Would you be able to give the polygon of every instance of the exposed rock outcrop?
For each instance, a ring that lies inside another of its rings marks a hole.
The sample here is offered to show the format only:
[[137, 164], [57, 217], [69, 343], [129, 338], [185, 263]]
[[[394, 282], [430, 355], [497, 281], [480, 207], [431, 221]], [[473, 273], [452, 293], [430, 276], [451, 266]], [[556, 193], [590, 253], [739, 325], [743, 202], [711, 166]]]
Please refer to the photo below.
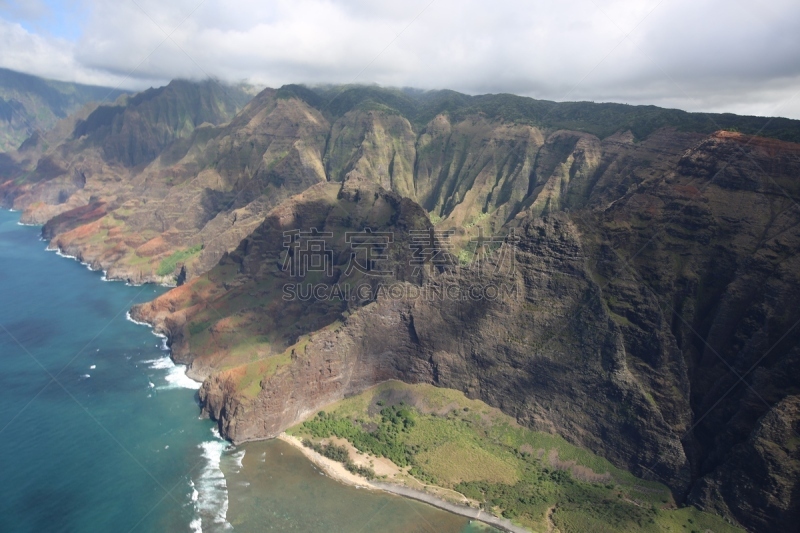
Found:
[[[757, 530], [769, 529], [765, 517], [728, 503], [734, 496], [719, 489], [722, 479], [753, 479], [752, 465], [742, 463], [748, 440], [767, 438], [757, 424], [797, 383], [797, 336], [792, 327], [800, 318], [791, 303], [800, 286], [798, 215], [777, 188], [792, 191], [799, 166], [794, 145], [775, 141], [747, 143], [747, 137], [723, 133], [710, 137], [663, 130], [638, 144], [621, 135], [601, 141], [586, 135], [559, 133], [534, 166], [533, 183], [558, 183], [550, 187], [537, 187], [502, 228], [519, 236], [516, 268], [493, 281], [515, 289], [497, 300], [394, 298], [385, 293], [367, 306], [325, 307], [322, 302], [306, 304], [301, 314], [292, 303], [261, 310], [247, 307], [248, 322], [300, 321], [309, 316], [326, 317], [309, 329], [285, 334], [262, 366], [205, 365], [208, 378], [200, 391], [205, 408], [230, 438], [237, 441], [268, 437], [330, 402], [388, 378], [455, 388], [504, 410], [529, 427], [556, 432], [639, 474], [668, 483], [677, 494]], [[250, 294], [266, 273], [280, 271], [279, 239], [263, 240], [263, 226], [225, 262], [209, 273], [208, 282], [224, 275], [227, 288]], [[218, 350], [202, 336], [195, 341], [188, 328], [200, 321], [221, 339], [210, 308], [228, 315], [225, 297], [174, 303], [183, 321], [170, 326], [178, 352], [191, 361], [196, 346], [212, 346], [200, 359], [211, 362]], [[759, 497], [774, 502], [772, 520], [792, 520], [796, 482], [765, 480], [779, 471], [766, 469], [758, 482]], [[406, 279], [404, 287], [456, 286], [458, 292], [485, 281], [473, 265], [453, 265], [422, 279]], [[314, 203], [298, 196], [283, 228], [316, 226]], [[457, 227], [455, 238], [466, 244], [477, 232], [444, 219], [438, 227]], [[362, 226], [365, 222], [343, 216], [336, 224]], [[760, 167], [770, 164], [773, 173], [754, 178]], [[539, 210], [541, 195], [550, 195], [547, 209]], [[262, 301], [276, 301], [275, 292], [261, 293]], [[488, 263], [479, 272], [494, 271]]]
[[[793, 121], [758, 122], [754, 117], [692, 115], [674, 111], [590, 103], [555, 104], [505, 95], [470, 97], [446, 91], [417, 95], [365, 87], [307, 89], [294, 86], [262, 92], [231, 120], [216, 116], [217, 124], [139, 124], [132, 115], [137, 99], [125, 109], [93, 111], [82, 125], [104, 118], [108, 132], [147, 136], [124, 150], [115, 139], [99, 141], [87, 133], [7, 165], [29, 165], [30, 178], [6, 181], [0, 188], [5, 204], [25, 208], [25, 220], [44, 222], [50, 243], [109, 271], [109, 276], [135, 280], [179, 281], [185, 284], [133, 312], [170, 336], [174, 356], [205, 382], [200, 392], [204, 407], [230, 439], [241, 441], [272, 436], [325, 404], [389, 378], [455, 388], [499, 408], [529, 427], [557, 433], [640, 475], [668, 483], [679, 499], [715, 510], [752, 529], [767, 531], [797, 520], [796, 444], [786, 428], [796, 428], [800, 295], [800, 144], [716, 129], [717, 125], [792, 139], [800, 129]], [[323, 258], [331, 267], [304, 276], [286, 271], [301, 231], [326, 233]], [[393, 234], [362, 271], [350, 267], [358, 249], [346, 235], [367, 230]], [[161, 91], [140, 100], [172, 117], [172, 101]], [[345, 284], [367, 286], [364, 297], [332, 297], [328, 289]], [[495, 298], [479, 298], [469, 291], [488, 285], [499, 288]], [[436, 235], [425, 252], [411, 230]], [[149, 133], [165, 131], [174, 136], [155, 145]], [[421, 298], [422, 290], [444, 291], [444, 298]], [[506, 263], [508, 250], [514, 250], [514, 269]], [[392, 273], [375, 277], [382, 264]]]
[[[664, 413], [628, 369], [623, 336], [597, 296], [599, 290], [588, 273], [576, 230], [565, 217], [559, 215], [546, 219], [533, 219], [525, 224], [514, 273], [503, 264], [503, 275], [484, 276], [475, 267], [429, 277], [419, 293], [406, 283], [403, 298], [392, 298], [392, 290], [348, 317], [341, 327], [313, 334], [305, 345], [292, 348], [290, 362], [262, 381], [256, 398], [240, 394], [235, 383], [237, 371], [222, 372], [209, 377], [200, 393], [205, 407], [231, 439], [241, 441], [273, 436], [324, 405], [391, 378], [458, 389], [512, 414], [523, 424], [541, 430], [558, 432], [577, 444], [591, 448], [641, 474], [641, 466], [658, 462], [656, 469], [677, 487], [689, 487], [689, 465], [677, 437], [687, 424], [670, 428], [670, 413]], [[468, 291], [483, 295], [487, 286], [498, 288], [497, 299], [471, 299]], [[688, 390], [678, 401], [688, 410]], [[459, 287], [458, 299], [448, 292], [448, 287]], [[443, 297], [426, 298], [441, 288]], [[482, 266], [493, 271], [497, 265], [489, 262]], [[559, 283], [553, 283], [552, 274], [560, 275]]]

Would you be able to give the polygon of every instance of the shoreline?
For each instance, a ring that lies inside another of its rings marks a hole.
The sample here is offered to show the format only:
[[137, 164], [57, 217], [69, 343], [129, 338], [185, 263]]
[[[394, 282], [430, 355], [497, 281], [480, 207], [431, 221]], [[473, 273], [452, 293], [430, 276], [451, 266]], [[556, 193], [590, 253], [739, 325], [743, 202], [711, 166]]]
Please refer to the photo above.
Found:
[[[196, 444], [199, 449], [199, 460], [193, 464], [192, 471], [198, 470], [190, 476], [180, 478], [177, 482], [186, 488], [191, 494], [184, 499], [178, 498], [188, 512], [169, 510], [163, 512], [173, 520], [180, 520], [191, 531], [201, 531], [203, 521], [218, 523], [217, 517], [223, 521], [226, 517], [228, 502], [228, 490], [226, 486], [219, 486], [217, 476], [223, 476], [219, 463], [223, 452], [230, 444], [216, 434], [203, 431], [205, 423], [200, 424], [191, 413], [196, 413], [194, 408], [196, 403], [185, 394], [181, 394], [184, 411], [172, 416], [173, 427], [183, 433], [186, 429], [188, 441], [181, 435], [181, 441]], [[189, 389], [192, 394], [192, 398], [196, 398], [196, 389], [200, 388], [201, 382], [188, 376], [185, 366], [175, 362], [166, 343], [168, 336], [155, 330], [152, 324], [140, 321], [132, 317], [129, 298], [135, 294], [134, 299], [143, 292], [126, 288], [119, 305], [128, 302], [124, 307], [124, 319], [137, 326], [148, 327], [149, 333], [159, 338], [158, 348], [153, 348], [154, 342], [146, 341], [147, 348], [143, 350], [136, 340], [146, 334], [138, 329], [132, 331], [123, 323], [119, 324], [121, 338], [131, 338], [123, 344], [129, 350], [138, 351], [137, 356], [127, 355], [128, 360], [133, 359], [131, 369], [138, 367], [139, 371], [126, 370], [119, 379], [125, 379], [131, 386], [126, 392], [134, 402], [140, 403], [144, 394], [153, 401], [160, 402], [158, 412], [163, 414], [165, 409], [171, 410], [171, 400], [156, 400], [153, 392], [156, 388], [155, 381], [160, 391], [171, 389]], [[51, 267], [48, 260], [46, 272], [60, 272], [71, 264], [61, 264], [60, 259], [70, 259], [87, 268], [91, 272], [97, 272], [91, 265], [57, 248], [48, 246], [44, 249], [45, 255], [49, 252], [54, 252], [58, 258], [56, 265]], [[85, 271], [73, 272], [72, 268], [66, 268], [70, 276], [89, 278], [84, 291], [100, 294], [107, 291], [97, 283], [97, 276], [88, 276]], [[38, 240], [29, 238], [35, 234], [26, 230], [24, 234], [26, 243], [33, 242], [30, 254], [41, 254], [40, 247], [37, 242], [43, 241], [40, 231], [35, 230]], [[152, 453], [173, 454], [170, 445], [147, 448]], [[184, 461], [189, 469], [191, 456], [186, 454], [176, 456], [177, 461]], [[39, 224], [23, 224], [17, 220], [15, 225], [27, 228], [42, 226]], [[152, 435], [142, 426], [143, 431], [138, 432], [135, 438], [139, 438], [139, 432], [145, 439]], [[162, 456], [160, 464], [174, 463], [176, 459], [165, 459]], [[123, 313], [117, 313], [112, 320], [118, 323]], [[116, 300], [99, 296], [103, 302], [116, 302]], [[108, 281], [105, 269], [101, 281]], [[90, 371], [100, 365], [99, 360], [97, 365], [91, 363]], [[167, 434], [158, 437], [160, 443]], [[82, 374], [83, 378], [89, 378], [90, 374]], [[93, 370], [90, 377], [97, 379]], [[143, 383], [141, 379], [142, 373], [146, 377]], [[140, 519], [134, 515], [130, 517], [135, 520]], [[112, 496], [109, 502], [116, 503]], [[101, 499], [107, 495], [101, 492]], [[117, 304], [111, 303], [115, 310]], [[195, 430], [199, 424], [201, 430]], [[85, 441], [79, 438], [79, 444]]]
[[[484, 523], [509, 533], [531, 533], [527, 529], [514, 525], [507, 519], [497, 517], [479, 509], [463, 505], [459, 505], [433, 495], [427, 492], [392, 483], [369, 481], [362, 477], [347, 471], [342, 464], [327, 458], [304, 446], [299, 439], [282, 432], [277, 438], [297, 449], [309, 460], [334, 480], [347, 485], [389, 493], [398, 496], [416, 500], [451, 513]], [[156, 331], [154, 324], [137, 320], [131, 314], [130, 309], [125, 312], [126, 320], [137, 325], [148, 327], [153, 335], [165, 341], [167, 356], [173, 364], [182, 366], [182, 375], [200, 385], [204, 382], [191, 377], [188, 372], [188, 365], [176, 363], [168, 346], [168, 335]], [[94, 273], [91, 263], [85, 262], [78, 257], [64, 253], [59, 247], [51, 248], [49, 242], [44, 251], [55, 252], [58, 256], [76, 261]], [[122, 281], [129, 285], [134, 285], [123, 279], [107, 279], [107, 271], [103, 270], [102, 281]], [[41, 224], [22, 224], [18, 221], [19, 225], [34, 226]], [[157, 283], [156, 284], [168, 287], [168, 285]], [[222, 439], [230, 444], [228, 439]]]
[[[283, 432], [277, 438], [297, 449], [311, 462], [336, 481], [344, 484], [366, 489], [380, 491], [419, 501], [454, 514], [484, 523], [510, 533], [529, 533], [527, 529], [512, 524], [509, 520], [496, 517], [479, 509], [453, 503], [424, 491], [409, 488], [401, 485], [383, 482], [371, 482], [346, 470], [341, 463], [331, 460], [304, 446], [299, 439]], [[133, 324], [148, 327], [153, 335], [162, 339], [169, 359], [174, 365], [182, 367], [181, 374], [198, 385], [202, 385], [202, 380], [198, 380], [188, 375], [188, 366], [175, 362], [167, 343], [169, 335], [156, 331], [154, 324], [134, 319], [129, 308], [125, 313], [125, 319]], [[78, 257], [66, 253], [59, 247], [53, 247], [48, 243], [44, 251], [54, 252], [57, 256], [75, 261], [93, 272], [101, 269], [93, 269], [91, 263], [83, 261]], [[107, 271], [103, 270], [102, 281], [122, 281], [129, 285], [134, 285], [123, 279], [107, 278]], [[16, 221], [19, 226], [41, 226], [41, 224], [26, 224]], [[222, 439], [230, 444], [229, 439]]]
[[369, 481], [346, 470], [342, 464], [322, 456], [313, 450], [302, 445], [300, 439], [282, 432], [276, 438], [299, 450], [306, 458], [318, 467], [330, 477], [341, 483], [371, 490], [381, 491], [416, 500], [455, 514], [479, 521], [509, 533], [530, 533], [529, 530], [513, 524], [507, 519], [500, 518], [475, 508], [455, 504], [424, 491], [413, 489], [393, 483]]

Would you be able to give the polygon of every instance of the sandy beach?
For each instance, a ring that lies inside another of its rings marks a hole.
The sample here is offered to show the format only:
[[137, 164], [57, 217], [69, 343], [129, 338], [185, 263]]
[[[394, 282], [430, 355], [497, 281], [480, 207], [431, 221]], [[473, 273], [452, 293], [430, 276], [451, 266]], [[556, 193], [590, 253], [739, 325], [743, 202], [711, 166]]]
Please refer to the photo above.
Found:
[[325, 457], [311, 449], [304, 446], [299, 438], [287, 434], [282, 432], [277, 438], [296, 448], [325, 473], [332, 478], [340, 482], [363, 488], [382, 491], [417, 500], [459, 515], [488, 524], [499, 529], [512, 533], [529, 533], [528, 529], [512, 524], [509, 520], [496, 517], [476, 508], [457, 504], [436, 496], [426, 491], [414, 489], [403, 485], [391, 483], [367, 480], [346, 470], [343, 464]]

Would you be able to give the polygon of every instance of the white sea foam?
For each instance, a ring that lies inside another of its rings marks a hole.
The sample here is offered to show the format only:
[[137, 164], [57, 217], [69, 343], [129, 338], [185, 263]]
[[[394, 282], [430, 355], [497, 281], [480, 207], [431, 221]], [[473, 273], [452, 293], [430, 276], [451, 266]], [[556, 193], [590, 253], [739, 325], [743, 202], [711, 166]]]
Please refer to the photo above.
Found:
[[70, 259], [75, 260], [77, 260], [77, 257], [72, 255], [67, 254], [62, 252], [60, 248], [53, 249], [48, 246], [47, 251], [55, 251], [56, 255], [60, 256], [61, 257]]
[[[214, 440], [201, 443], [199, 446], [206, 463], [197, 480], [190, 480], [191, 500], [196, 514], [188, 526], [193, 533], [232, 531], [232, 526], [227, 522], [228, 496], [226, 480], [220, 468], [223, 451], [230, 445], [221, 438], [217, 428], [212, 428]], [[161, 338], [159, 348], [168, 353], [161, 358], [142, 361], [152, 370], [166, 371], [164, 378], [166, 385], [157, 387], [152, 381], [148, 380], [149, 388], [166, 389], [181, 388], [198, 389], [202, 385], [187, 376], [185, 372], [187, 366], [174, 363], [169, 354], [168, 337], [153, 330], [151, 325], [134, 319], [127, 311], [126, 319], [135, 324], [150, 327], [153, 334]], [[244, 450], [235, 455], [234, 459], [241, 469], [244, 455]]]
[[90, 365], [90, 367], [89, 368], [93, 370], [94, 369], [96, 368], [96, 365]]
[[[53, 247], [49, 243], [45, 249], [45, 250], [55, 252], [58, 256], [78, 261], [81, 265], [86, 266], [88, 270], [93, 271], [102, 270], [101, 282], [102, 281], [106, 282], [115, 281], [114, 279], [108, 279], [108, 270], [100, 267], [96, 269], [92, 267], [91, 263], [86, 262], [82, 261], [76, 256], [64, 253], [62, 249], [58, 247]], [[46, 241], [41, 236], [39, 240]]]
[[227, 442], [218, 438], [218, 431], [214, 440], [204, 442], [199, 445], [206, 463], [196, 480], [189, 483], [192, 489], [192, 500], [196, 515], [190, 524], [193, 531], [202, 532], [204, 523], [208, 531], [230, 531], [234, 529], [227, 521], [228, 499], [227, 483], [220, 466], [224, 451], [230, 446]]
[[[175, 364], [169, 355], [166, 356], [158, 359], [144, 361], [151, 369], [168, 370], [165, 378], [167, 385], [159, 388], [165, 389], [184, 388], [198, 390], [202, 384], [190, 378], [186, 374], [186, 366], [181, 364]], [[158, 347], [164, 351], [169, 352], [168, 341], [167, 337], [163, 334], [151, 329], [152, 333], [161, 339], [161, 343]], [[130, 312], [126, 312], [126, 319], [135, 324], [153, 328], [151, 325], [146, 323], [135, 320], [130, 314]]]
[[159, 370], [166, 370], [167, 372], [164, 378], [167, 383], [166, 385], [158, 387], [160, 389], [169, 389], [184, 388], [198, 390], [202, 384], [188, 377], [185, 372], [186, 366], [174, 363], [169, 355], [157, 359], [143, 361], [150, 369]]
[[59, 247], [52, 248], [50, 244], [44, 249], [47, 251], [54, 251], [58, 256], [78, 261], [81, 265], [86, 266], [89, 271], [94, 271], [90, 263], [82, 261], [76, 256], [65, 253], [64, 254], [63, 250]]
[[[199, 389], [201, 384], [186, 375], [186, 365], [176, 365], [170, 356], [166, 355], [157, 359], [152, 359], [148, 361], [141, 361], [154, 370], [167, 370], [167, 375], [163, 377], [168, 383], [161, 389]], [[147, 326], [152, 334], [161, 339], [161, 344], [156, 347], [166, 352], [169, 352], [169, 348], [167, 336], [154, 330], [152, 326], [146, 322], [141, 322], [132, 317], [130, 311], [125, 311], [125, 320], [141, 326]]]
[[174, 369], [171, 369], [165, 378], [169, 385], [165, 388], [184, 388], [197, 390], [201, 387], [201, 383], [190, 378], [186, 374], [185, 369], [185, 365], [175, 365]]
[[154, 369], [170, 369], [175, 366], [174, 362], [168, 357], [162, 357], [158, 359], [146, 360], [142, 362], [148, 365], [149, 368]]
[[238, 468], [237, 474], [243, 467], [243, 459], [245, 455], [245, 450], [241, 450], [231, 455], [232, 458], [235, 462]]
[[169, 349], [167, 342], [168, 340], [167, 336], [164, 334], [155, 330], [151, 324], [146, 322], [136, 320], [131, 316], [130, 311], [126, 311], [125, 317], [127, 321], [129, 321], [137, 325], [144, 326], [150, 328], [153, 335], [162, 339], [162, 343], [159, 347], [163, 350], [168, 351]]
[[152, 327], [149, 323], [135, 320], [132, 316], [131, 317], [130, 311], [127, 311], [125, 316], [127, 320], [135, 324], [152, 328]]

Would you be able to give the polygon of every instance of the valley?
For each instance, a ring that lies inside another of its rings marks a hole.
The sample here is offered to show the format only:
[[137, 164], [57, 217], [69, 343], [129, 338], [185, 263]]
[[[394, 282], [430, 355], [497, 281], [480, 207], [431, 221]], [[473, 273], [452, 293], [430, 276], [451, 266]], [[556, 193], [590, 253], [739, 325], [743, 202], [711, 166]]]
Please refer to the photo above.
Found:
[[[798, 520], [800, 400], [800, 311], [795, 304], [800, 293], [800, 121], [692, 113], [646, 106], [549, 102], [507, 95], [468, 96], [451, 91], [405, 91], [366, 86], [286, 86], [252, 95], [244, 87], [178, 80], [68, 118], [3, 157], [0, 204], [22, 212], [22, 222], [40, 224], [50, 247], [79, 258], [112, 279], [175, 286], [152, 301], [134, 306], [132, 315], [168, 337], [174, 360], [201, 382], [201, 408], [233, 443], [273, 438], [289, 428], [305, 428], [320, 439], [339, 434], [313, 425], [319, 411], [331, 412], [333, 428], [355, 416], [364, 427], [379, 423], [373, 404], [394, 387], [432, 432], [459, 431], [458, 450], [425, 450], [431, 457], [413, 456], [420, 478], [458, 492], [538, 531], [550, 517], [562, 532], [600, 526], [611, 529], [690, 526], [689, 517], [717, 532], [738, 526], [755, 531], [788, 530]], [[507, 464], [505, 478], [451, 469], [435, 457], [468, 451]], [[310, 234], [318, 236], [324, 268], [292, 271]], [[300, 298], [306, 286], [366, 288], [354, 298], [332, 297], [330, 291]], [[542, 495], [531, 508], [507, 500], [509, 487]], [[446, 394], [459, 408], [436, 414], [423, 397]], [[558, 464], [570, 461], [593, 472], [585, 481]], [[402, 444], [422, 447], [428, 436], [409, 432]], [[503, 422], [483, 424], [483, 411]], [[636, 485], [659, 487], [635, 496]], [[614, 482], [593, 482], [609, 472]]]

